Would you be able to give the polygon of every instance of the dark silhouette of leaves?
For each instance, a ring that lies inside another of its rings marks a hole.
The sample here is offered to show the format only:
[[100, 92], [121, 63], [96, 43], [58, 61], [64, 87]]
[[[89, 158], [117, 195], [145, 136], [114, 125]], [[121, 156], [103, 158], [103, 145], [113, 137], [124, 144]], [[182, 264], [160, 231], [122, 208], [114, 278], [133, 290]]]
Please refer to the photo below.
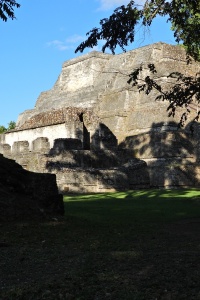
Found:
[[199, 41], [200, 31], [200, 4], [199, 0], [174, 0], [170, 1], [162, 0], [146, 0], [143, 6], [136, 5], [134, 1], [132, 0], [126, 5], [123, 5], [115, 9], [112, 15], [108, 18], [105, 18], [99, 21], [100, 27], [98, 28], [94, 28], [87, 33], [88, 38], [78, 46], [75, 52], [83, 52], [84, 49], [88, 47], [92, 48], [97, 45], [100, 40], [104, 42], [102, 49], [104, 53], [107, 47], [114, 54], [117, 45], [124, 51], [127, 45], [134, 42], [136, 25], [140, 22], [145, 27], [151, 26], [153, 19], [157, 16], [168, 16], [168, 20], [172, 23], [172, 29], [174, 32], [174, 36], [177, 43], [182, 43], [187, 51], [188, 55], [190, 55], [196, 60], [200, 60], [200, 45]]
[[141, 17], [141, 13], [134, 5], [134, 1], [130, 1], [130, 3], [126, 6], [123, 5], [115, 9], [113, 14], [109, 18], [105, 18], [100, 20], [100, 24], [101, 28], [94, 28], [87, 33], [88, 39], [80, 44], [74, 52], [83, 52], [84, 48], [97, 46], [99, 40], [106, 41], [102, 48], [102, 51], [105, 52], [106, 48], [109, 48], [114, 55], [117, 44], [121, 47], [124, 52], [126, 47], [130, 41], [131, 44], [134, 40], [134, 29], [136, 25], [139, 21]]
[[15, 19], [14, 8], [19, 8], [20, 6], [21, 5], [14, 0], [0, 0], [0, 19], [1, 19], [6, 22], [9, 19], [7, 18]]
[[[179, 126], [184, 126], [190, 112], [196, 110], [196, 115], [194, 120], [198, 120], [200, 113], [198, 110], [198, 105], [200, 101], [200, 73], [198, 73], [194, 76], [186, 76], [178, 72], [173, 72], [168, 75], [168, 78], [174, 79], [175, 81], [171, 86], [170, 90], [164, 90], [162, 86], [156, 82], [154, 78], [149, 76], [149, 75], [142, 79], [141, 73], [144, 67], [141, 66], [135, 70], [129, 75], [129, 79], [127, 82], [133, 86], [135, 86], [138, 88], [139, 92], [143, 91], [147, 95], [154, 89], [160, 93], [156, 96], [155, 100], [165, 100], [169, 101], [169, 105], [167, 109], [169, 116], [175, 116], [176, 110], [179, 107], [184, 108], [185, 110], [182, 115], [180, 121]], [[152, 75], [157, 72], [154, 64], [148, 64], [148, 69]]]

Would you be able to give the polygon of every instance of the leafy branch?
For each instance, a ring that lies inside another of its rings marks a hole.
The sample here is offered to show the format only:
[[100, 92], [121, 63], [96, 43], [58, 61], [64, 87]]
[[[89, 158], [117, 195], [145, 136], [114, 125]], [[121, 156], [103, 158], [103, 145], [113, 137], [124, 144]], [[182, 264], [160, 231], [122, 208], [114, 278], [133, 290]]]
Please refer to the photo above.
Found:
[[123, 5], [115, 9], [113, 14], [109, 18], [105, 18], [100, 20], [100, 24], [101, 28], [94, 28], [86, 34], [88, 36], [88, 39], [80, 44], [75, 51], [77, 53], [78, 51], [83, 52], [84, 48], [97, 46], [99, 40], [106, 41], [102, 48], [102, 51], [105, 52], [106, 48], [109, 48], [114, 55], [115, 50], [118, 44], [122, 49], [124, 51], [129, 42], [133, 43], [135, 34], [134, 31], [135, 27], [138, 23], [141, 17], [142, 12], [135, 7], [134, 1], [130, 1], [130, 3], [126, 6]]
[[21, 5], [14, 0], [0, 0], [0, 19], [1, 19], [5, 22], [9, 19], [7, 18], [15, 19], [14, 8], [19, 8], [20, 6]]
[[177, 43], [181, 42], [186, 49], [189, 55], [193, 57], [196, 60], [200, 60], [200, 45], [199, 41], [200, 31], [200, 0], [173, 0], [169, 1], [163, 0], [146, 0], [142, 8], [135, 4], [133, 0], [126, 5], [123, 5], [115, 9], [112, 15], [108, 18], [100, 19], [100, 28], [95, 27], [87, 33], [88, 38], [78, 46], [75, 52], [83, 52], [85, 48], [92, 48], [97, 45], [100, 40], [104, 42], [102, 49], [103, 53], [108, 48], [114, 54], [117, 46], [119, 46], [124, 52], [127, 45], [134, 42], [136, 25], [143, 23], [144, 26], [150, 26], [153, 20], [157, 16], [168, 16], [168, 21], [170, 21], [172, 25], [171, 29], [174, 31], [174, 36]]
[[[136, 86], [139, 92], [143, 92], [147, 95], [154, 89], [159, 93], [155, 100], [169, 101], [169, 105], [167, 109], [169, 118], [172, 115], [174, 118], [177, 108], [179, 107], [184, 109], [179, 122], [179, 126], [183, 127], [192, 109], [194, 111], [196, 106], [196, 114], [194, 120], [198, 120], [200, 115], [200, 111], [198, 109], [198, 105], [200, 102], [200, 73], [198, 73], [194, 76], [186, 76], [178, 72], [173, 72], [168, 75], [168, 78], [176, 80], [175, 81], [169, 90], [164, 90], [162, 86], [156, 82], [156, 81], [153, 77], [148, 75], [144, 78], [142, 78], [141, 74], [143, 70], [144, 66], [140, 64], [140, 67], [136, 69], [129, 75], [129, 80], [126, 82], [132, 86]], [[151, 75], [155, 74], [157, 72], [154, 64], [148, 64], [147, 68], [150, 72]]]

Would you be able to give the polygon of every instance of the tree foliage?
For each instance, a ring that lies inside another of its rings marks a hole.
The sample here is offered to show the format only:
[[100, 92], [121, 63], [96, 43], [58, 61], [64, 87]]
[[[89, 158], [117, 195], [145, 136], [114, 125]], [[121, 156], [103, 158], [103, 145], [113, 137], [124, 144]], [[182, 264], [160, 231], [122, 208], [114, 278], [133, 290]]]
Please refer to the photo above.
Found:
[[11, 121], [8, 123], [8, 127], [7, 130], [10, 130], [15, 129], [16, 125], [16, 122], [15, 121]]
[[14, 9], [20, 7], [20, 4], [18, 3], [14, 0], [0, 0], [0, 19], [1, 19], [6, 22], [10, 17], [12, 20], [15, 19]]
[[126, 47], [130, 41], [131, 44], [134, 40], [134, 34], [135, 34], [134, 30], [142, 15], [140, 10], [137, 9], [134, 5], [134, 1], [130, 1], [130, 3], [126, 6], [123, 5], [115, 10], [113, 14], [109, 18], [105, 18], [100, 21], [101, 28], [94, 28], [86, 34], [89, 36], [87, 40], [81, 43], [76, 50], [76, 52], [80, 51], [81, 52], [88, 47], [92, 47], [97, 46], [99, 40], [104, 40], [105, 42], [102, 48], [102, 51], [105, 52], [106, 48], [109, 48], [114, 55], [117, 44], [121, 47], [124, 52]]
[[7, 130], [4, 126], [0, 125], [0, 134], [4, 133], [5, 131], [6, 133], [6, 129]]
[[8, 123], [8, 127], [6, 128], [5, 126], [1, 125], [0, 126], [0, 134], [5, 133], [5, 132], [10, 130], [15, 129], [16, 125], [16, 122], [15, 121], [11, 121]]
[[160, 0], [149, 0], [151, 1], [146, 1], [143, 10], [143, 25], [151, 25], [152, 20], [158, 15], [163, 16], [168, 16], [168, 21], [172, 22], [172, 28], [171, 28], [174, 32], [174, 36], [177, 43], [182, 43], [185, 47], [189, 55], [193, 56], [196, 60], [200, 60], [200, 51], [199, 53], [200, 45], [200, 0], [174, 0], [170, 1]]
[[143, 7], [136, 5], [134, 1], [130, 1], [128, 5], [123, 5], [115, 9], [113, 14], [108, 18], [100, 19], [100, 28], [94, 28], [87, 33], [88, 37], [86, 41], [82, 42], [77, 48], [75, 52], [83, 52], [84, 49], [88, 47], [93, 47], [97, 45], [99, 40], [103, 40], [104, 44], [101, 51], [105, 52], [106, 48], [110, 49], [114, 55], [117, 44], [124, 52], [126, 46], [134, 41], [136, 25], [140, 22], [145, 26], [150, 26], [153, 20], [157, 16], [168, 16], [168, 20], [171, 21], [175, 39], [178, 43], [182, 43], [186, 47], [188, 54], [192, 55], [195, 59], [200, 60], [200, 51], [199, 53], [200, 45], [200, 0], [173, 0], [169, 1], [163, 0], [146, 0]]

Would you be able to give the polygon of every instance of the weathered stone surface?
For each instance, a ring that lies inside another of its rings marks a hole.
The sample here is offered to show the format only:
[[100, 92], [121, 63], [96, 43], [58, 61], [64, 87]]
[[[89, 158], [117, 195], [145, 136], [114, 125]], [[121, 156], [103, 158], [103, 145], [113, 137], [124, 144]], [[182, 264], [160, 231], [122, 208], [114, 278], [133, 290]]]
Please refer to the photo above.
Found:
[[29, 118], [21, 125], [18, 124], [16, 128], [15, 127], [15, 131], [20, 130], [20, 131], [24, 129], [32, 129], [36, 128], [49, 126], [53, 124], [55, 125], [57, 124], [61, 124], [67, 122], [69, 123], [74, 122], [80, 121], [80, 117], [84, 114], [84, 117], [87, 123], [89, 123], [94, 122], [94, 118], [96, 117], [91, 110], [82, 108], [72, 107], [62, 107], [64, 108], [55, 109], [51, 109], [53, 110], [38, 113]]
[[12, 160], [7, 159], [0, 155], [0, 221], [29, 219], [38, 217], [62, 215], [64, 211], [62, 196], [58, 194], [55, 175], [49, 174], [39, 174], [26, 171], [19, 165]]
[[47, 138], [45, 137], [40, 137], [38, 138], [33, 141], [32, 150], [35, 152], [39, 152], [46, 153], [46, 152], [48, 153], [50, 149], [50, 144]]
[[149, 175], [146, 164], [138, 160], [134, 161], [134, 167], [130, 167], [125, 166], [112, 168], [112, 167], [104, 169], [98, 168], [76, 168], [78, 167], [70, 168], [64, 168], [58, 169], [57, 173], [56, 173], [58, 185], [63, 193], [65, 193], [65, 191], [74, 193], [75, 192], [84, 192], [82, 193], [91, 192], [105, 192], [129, 190], [130, 189], [149, 188]]
[[[120, 134], [119, 129], [123, 126], [126, 132], [140, 128], [140, 130], [150, 127], [153, 120], [152, 116], [156, 116], [158, 122], [167, 120], [167, 114], [165, 113], [166, 103], [161, 102], [159, 105], [154, 100], [156, 96], [152, 92], [150, 96], [139, 93], [137, 89], [133, 89], [127, 84], [128, 76], [133, 70], [142, 64], [145, 66], [149, 63], [154, 63], [157, 70], [156, 77], [158, 80], [167, 86], [169, 81], [167, 77], [170, 73], [175, 71], [184, 73], [186, 75], [191, 75], [197, 73], [200, 69], [199, 64], [195, 63], [187, 65], [186, 56], [184, 49], [178, 46], [174, 46], [161, 43], [151, 45], [114, 56], [97, 52], [92, 52], [66, 62], [63, 65], [61, 73], [57, 81], [52, 89], [41, 94], [36, 103], [35, 108], [28, 113], [27, 111], [20, 115], [17, 125], [20, 126], [27, 120], [43, 112], [61, 109], [64, 107], [91, 108], [95, 110], [103, 123], [117, 136]], [[143, 113], [145, 117], [138, 116], [139, 122], [135, 121], [133, 114], [137, 115]], [[144, 68], [143, 76], [148, 75], [148, 70]], [[148, 114], [150, 117], [147, 121]]]

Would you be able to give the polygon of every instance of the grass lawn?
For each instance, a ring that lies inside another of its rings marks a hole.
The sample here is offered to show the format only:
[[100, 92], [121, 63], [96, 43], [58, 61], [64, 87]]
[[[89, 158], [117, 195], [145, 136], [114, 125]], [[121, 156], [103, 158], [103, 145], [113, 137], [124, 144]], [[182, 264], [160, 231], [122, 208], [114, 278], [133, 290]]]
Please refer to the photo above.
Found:
[[143, 190], [135, 191], [88, 195], [70, 195], [64, 197], [66, 213], [64, 217], [40, 222], [32, 221], [4, 224], [0, 224], [0, 300], [9, 299], [57, 299], [98, 300], [102, 299], [123, 300], [169, 300], [200, 299], [200, 190]]

